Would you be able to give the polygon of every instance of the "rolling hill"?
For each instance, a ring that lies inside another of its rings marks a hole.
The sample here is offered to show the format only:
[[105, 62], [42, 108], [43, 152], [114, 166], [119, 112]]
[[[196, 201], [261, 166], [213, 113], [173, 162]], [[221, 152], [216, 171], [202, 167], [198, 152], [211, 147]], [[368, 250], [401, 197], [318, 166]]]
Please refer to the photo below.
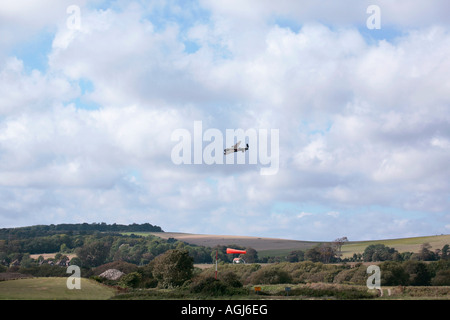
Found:
[[151, 234], [165, 239], [173, 238], [187, 243], [201, 246], [212, 247], [219, 245], [224, 246], [234, 245], [253, 248], [258, 251], [258, 256], [275, 255], [283, 255], [295, 250], [306, 250], [320, 244], [320, 242], [294, 240], [273, 238], [245, 236], [223, 235], [215, 235], [197, 234], [173, 232], [151, 232]]
[[342, 247], [342, 251], [343, 257], [351, 257], [355, 253], [362, 253], [367, 246], [374, 244], [383, 244], [389, 247], [394, 248], [399, 252], [412, 252], [416, 253], [420, 250], [422, 245], [426, 243], [430, 244], [432, 252], [437, 249], [441, 249], [446, 244], [450, 244], [450, 235], [437, 235], [435, 236], [428, 236], [416, 237], [393, 239], [380, 240], [362, 241], [350, 242]]
[[[173, 238], [191, 244], [210, 247], [221, 245], [225, 246], [234, 245], [253, 248], [258, 251], [258, 256], [265, 256], [269, 255], [276, 256], [284, 255], [295, 250], [306, 250], [324, 242], [295, 240], [272, 238], [246, 236], [224, 235], [217, 235], [197, 234], [174, 232], [151, 232], [150, 234], [166, 239]], [[450, 235], [439, 235], [437, 236], [431, 236], [391, 239], [363, 241], [350, 241], [342, 247], [343, 257], [351, 257], [355, 253], [363, 253], [365, 248], [372, 244], [383, 244], [389, 247], [394, 248], [400, 252], [418, 252], [424, 243], [430, 243], [432, 250], [441, 249], [446, 244], [450, 244]]]

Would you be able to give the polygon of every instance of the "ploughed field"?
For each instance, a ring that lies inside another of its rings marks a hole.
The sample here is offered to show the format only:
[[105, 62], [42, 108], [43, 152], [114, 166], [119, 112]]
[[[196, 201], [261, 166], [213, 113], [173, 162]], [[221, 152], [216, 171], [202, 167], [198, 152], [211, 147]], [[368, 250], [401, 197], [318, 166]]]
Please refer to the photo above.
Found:
[[[169, 232], [151, 232], [150, 234], [166, 239], [173, 238], [191, 244], [210, 247], [214, 247], [218, 245], [224, 246], [233, 245], [238, 245], [247, 248], [251, 247], [257, 251], [259, 256], [274, 256], [287, 255], [290, 251], [301, 250], [306, 250], [324, 242], [295, 240], [272, 238], [246, 236], [224, 235], [215, 235]], [[450, 244], [450, 235], [438, 235], [436, 236], [414, 237], [409, 238], [391, 239], [363, 241], [350, 241], [342, 246], [342, 253], [344, 258], [353, 256], [354, 253], [363, 253], [366, 247], [373, 244], [383, 244], [400, 252], [412, 252], [417, 253], [425, 242], [430, 244], [432, 250], [441, 249], [446, 244]]]

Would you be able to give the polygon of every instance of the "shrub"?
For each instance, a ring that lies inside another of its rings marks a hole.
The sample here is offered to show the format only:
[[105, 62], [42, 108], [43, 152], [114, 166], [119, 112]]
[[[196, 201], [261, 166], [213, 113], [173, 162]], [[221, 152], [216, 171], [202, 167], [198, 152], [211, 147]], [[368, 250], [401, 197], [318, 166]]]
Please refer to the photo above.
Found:
[[231, 271], [226, 271], [228, 272], [222, 273], [219, 276], [219, 277], [225, 284], [231, 287], [238, 288], [242, 288], [243, 286], [242, 282], [241, 282], [236, 274], [237, 273], [235, 273]]
[[409, 281], [409, 275], [404, 268], [400, 262], [394, 262], [388, 261], [380, 264], [381, 274], [381, 284], [389, 286], [402, 285], [408, 285]]
[[[330, 297], [338, 299], [368, 299], [373, 298], [377, 295], [371, 292], [368, 292], [366, 288], [361, 288], [350, 286], [346, 286], [331, 284], [318, 283], [316, 284], [308, 285], [292, 289], [289, 293], [290, 296], [300, 296], [322, 298], [330, 298]], [[278, 295], [286, 295], [286, 292], [279, 292]]]
[[236, 283], [233, 280], [232, 284], [228, 283], [223, 280], [208, 276], [205, 277], [199, 276], [191, 283], [190, 288], [190, 292], [207, 296], [222, 296], [226, 295], [231, 296], [239, 294], [247, 294], [247, 291], [241, 288], [235, 287]]
[[138, 287], [142, 279], [142, 275], [140, 273], [136, 272], [132, 272], [121, 277], [120, 281], [119, 282], [119, 286], [127, 288], [126, 287], [134, 288]]
[[403, 266], [405, 270], [405, 272], [409, 274], [409, 285], [416, 286], [425, 286], [430, 284], [431, 279], [431, 275], [427, 268], [426, 264], [422, 262], [416, 261], [406, 261]]
[[169, 250], [165, 253], [155, 258], [153, 262], [153, 268], [152, 273], [154, 278], [157, 279], [159, 284], [163, 287], [181, 286], [187, 280], [191, 279], [194, 267], [193, 264], [193, 258], [189, 256], [187, 250], [179, 250], [175, 249], [173, 250]]
[[201, 278], [196, 281], [193, 282], [190, 287], [190, 291], [193, 293], [199, 293], [207, 295], [216, 296], [225, 294], [227, 290], [227, 286], [221, 281], [212, 277], [204, 277], [206, 278]]
[[434, 286], [450, 286], [450, 270], [441, 270], [437, 272], [435, 277], [432, 279], [431, 284]]
[[351, 285], [352, 284], [361, 285], [366, 285], [368, 277], [367, 270], [367, 266], [363, 265], [358, 266], [360, 267], [358, 267], [353, 269], [357, 269], [350, 280]]
[[347, 269], [342, 271], [337, 275], [336, 276], [333, 281], [335, 283], [350, 283], [352, 278], [357, 270], [356, 268], [352, 269]]
[[67, 275], [66, 268], [59, 266], [53, 266], [46, 264], [44, 264], [40, 266], [35, 266], [27, 268], [21, 268], [17, 271], [24, 274], [28, 274], [32, 275], [36, 277], [66, 277]]
[[289, 273], [274, 266], [275, 267], [265, 267], [253, 273], [250, 277], [250, 282], [254, 284], [276, 284], [291, 283], [292, 279]]

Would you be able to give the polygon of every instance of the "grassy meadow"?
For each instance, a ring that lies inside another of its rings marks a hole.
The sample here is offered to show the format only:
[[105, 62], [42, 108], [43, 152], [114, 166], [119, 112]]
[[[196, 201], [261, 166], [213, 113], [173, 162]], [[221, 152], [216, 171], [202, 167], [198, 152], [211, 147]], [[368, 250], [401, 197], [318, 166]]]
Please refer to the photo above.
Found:
[[89, 279], [81, 278], [81, 289], [68, 289], [66, 284], [67, 278], [65, 277], [43, 277], [41, 278], [32, 278], [2, 281], [0, 283], [0, 300], [104, 300], [112, 298], [116, 294], [116, 290]]
[[[450, 300], [450, 287], [446, 286], [436, 287], [431, 286], [421, 287], [407, 286], [383, 287], [383, 296], [380, 295], [380, 291], [368, 290], [366, 286], [360, 285], [354, 285], [323, 283], [293, 284], [263, 284], [258, 286], [261, 291], [256, 292], [253, 285], [243, 287], [243, 293], [231, 296], [209, 296], [195, 295], [182, 288], [160, 289], [155, 288], [145, 289], [132, 289], [119, 292], [115, 289], [98, 283], [92, 280], [82, 278], [80, 290], [69, 290], [66, 286], [66, 278], [33, 278], [4, 281], [0, 282], [0, 300], [117, 300], [167, 300], [204, 299], [263, 300], [287, 300], [308, 300], [313, 299], [324, 300], [358, 299], [405, 300], [442, 300]], [[291, 289], [288, 293], [286, 287]]]

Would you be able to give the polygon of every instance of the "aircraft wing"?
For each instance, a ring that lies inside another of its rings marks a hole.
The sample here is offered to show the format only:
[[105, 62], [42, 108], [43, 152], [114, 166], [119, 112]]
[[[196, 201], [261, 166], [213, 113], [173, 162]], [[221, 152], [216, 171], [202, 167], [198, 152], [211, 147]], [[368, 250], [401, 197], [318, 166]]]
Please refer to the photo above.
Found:
[[241, 142], [240, 140], [239, 142], [238, 142], [233, 146], [224, 150], [224, 153], [225, 155], [236, 152]]

